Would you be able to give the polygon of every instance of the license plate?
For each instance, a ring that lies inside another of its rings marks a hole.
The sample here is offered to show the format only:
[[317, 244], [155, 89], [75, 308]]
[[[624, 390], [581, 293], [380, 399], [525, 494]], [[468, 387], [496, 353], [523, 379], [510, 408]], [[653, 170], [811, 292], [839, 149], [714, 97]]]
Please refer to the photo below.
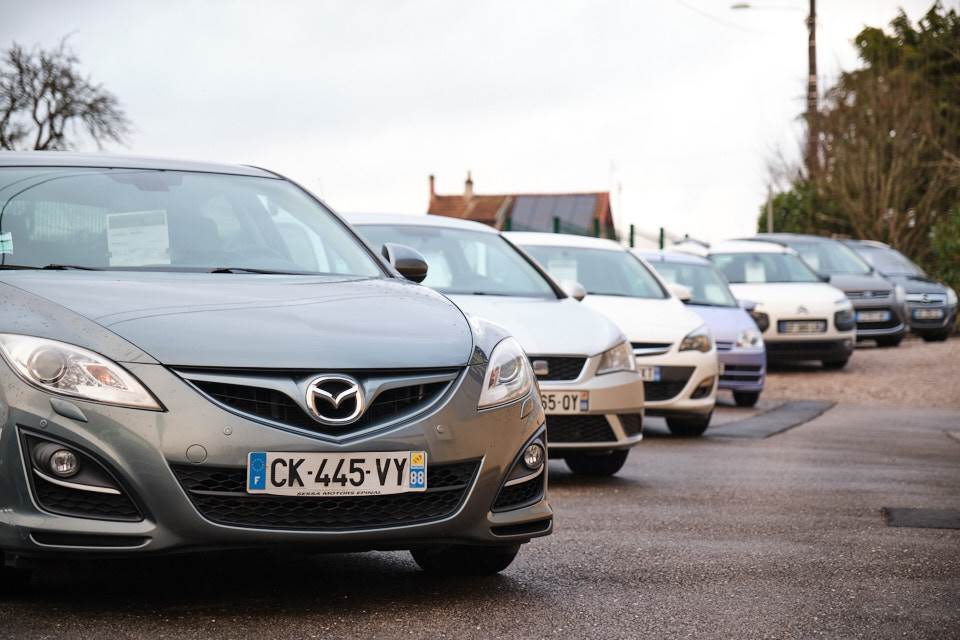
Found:
[[932, 308], [928, 309], [915, 309], [912, 316], [916, 319], [924, 320], [935, 319], [942, 319], [944, 315], [944, 310], [940, 308]]
[[383, 495], [426, 491], [427, 455], [425, 451], [400, 451], [396, 452], [364, 453], [360, 452], [336, 453], [252, 452], [248, 454], [247, 493], [290, 496], [317, 497]]
[[549, 415], [566, 415], [589, 412], [589, 392], [585, 391], [541, 391], [541, 400], [545, 413]]
[[661, 368], [658, 366], [638, 366], [638, 372], [644, 382], [659, 382], [661, 379]]
[[793, 334], [803, 334], [822, 333], [826, 331], [826, 322], [822, 320], [798, 320], [794, 321], [779, 321], [778, 328], [780, 333]]
[[856, 314], [856, 322], [884, 322], [889, 320], [891, 316], [889, 310], [875, 310], [873, 311], [858, 311]]

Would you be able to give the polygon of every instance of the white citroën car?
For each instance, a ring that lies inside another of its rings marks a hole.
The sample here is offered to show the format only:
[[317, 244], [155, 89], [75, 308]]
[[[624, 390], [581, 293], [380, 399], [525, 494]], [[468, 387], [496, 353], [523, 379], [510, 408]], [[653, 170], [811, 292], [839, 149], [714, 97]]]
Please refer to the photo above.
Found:
[[799, 256], [794, 250], [783, 245], [758, 241], [727, 241], [698, 250], [686, 243], [683, 251], [697, 251], [711, 260], [725, 276], [738, 299], [756, 302], [756, 307], [751, 313], [763, 333], [769, 362], [789, 362], [819, 360], [826, 369], [839, 369], [844, 367], [852, 354], [856, 340], [856, 323], [852, 304], [843, 291], [823, 281]]
[[686, 436], [701, 436], [709, 425], [716, 400], [718, 376], [718, 359], [714, 341], [701, 318], [685, 306], [676, 293], [684, 293], [689, 298], [689, 290], [679, 285], [670, 286], [644, 261], [613, 241], [582, 236], [545, 233], [513, 232], [504, 234], [531, 255], [557, 280], [579, 283], [585, 290], [584, 304], [604, 313], [621, 327], [631, 344], [638, 369], [644, 379], [646, 415], [664, 416], [672, 434]]

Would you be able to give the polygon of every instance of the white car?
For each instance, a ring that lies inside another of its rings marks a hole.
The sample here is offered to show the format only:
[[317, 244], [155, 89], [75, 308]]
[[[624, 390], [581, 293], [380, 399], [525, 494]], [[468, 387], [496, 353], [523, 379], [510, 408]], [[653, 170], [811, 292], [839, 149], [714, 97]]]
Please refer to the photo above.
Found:
[[638, 368], [645, 381], [645, 406], [647, 415], [664, 416], [671, 431], [675, 435], [700, 436], [708, 427], [716, 401], [718, 374], [718, 360], [714, 341], [701, 318], [685, 306], [676, 293], [690, 292], [683, 287], [665, 283], [648, 264], [613, 241], [581, 236], [545, 233], [511, 232], [504, 235], [529, 253], [557, 280], [578, 283], [585, 289], [584, 303], [604, 313], [620, 326], [631, 343]]
[[840, 369], [846, 365], [854, 349], [856, 338], [856, 322], [852, 304], [843, 291], [823, 281], [799, 256], [794, 250], [783, 245], [758, 241], [729, 241], [698, 249], [687, 243], [681, 249], [706, 255], [726, 277], [736, 298], [757, 303], [751, 314], [763, 333], [769, 362], [820, 360], [827, 369]]
[[573, 299], [529, 258], [488, 225], [446, 217], [378, 214], [355, 214], [346, 217], [365, 240], [373, 246], [394, 243], [415, 249], [430, 265], [423, 284], [444, 293], [469, 315], [485, 318], [505, 327], [519, 342], [528, 355], [541, 392], [541, 401], [547, 417], [547, 438], [550, 457], [563, 458], [574, 473], [589, 475], [612, 475], [626, 462], [630, 448], [641, 441], [644, 400], [644, 383], [637, 372], [630, 346], [621, 330], [605, 316], [586, 307]]

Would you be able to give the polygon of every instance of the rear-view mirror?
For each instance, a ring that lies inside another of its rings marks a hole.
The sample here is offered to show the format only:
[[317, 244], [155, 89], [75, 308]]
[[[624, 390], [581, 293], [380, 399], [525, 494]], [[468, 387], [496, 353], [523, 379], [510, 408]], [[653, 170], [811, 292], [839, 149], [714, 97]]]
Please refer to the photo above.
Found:
[[690, 289], [684, 285], [674, 283], [669, 284], [669, 288], [672, 294], [683, 302], [686, 303], [692, 299], [692, 293]]
[[566, 295], [578, 301], [582, 301], [587, 294], [587, 292], [584, 286], [578, 282], [570, 280], [564, 280], [559, 283], [561, 288]]
[[427, 277], [428, 264], [422, 254], [410, 247], [400, 244], [386, 243], [382, 246], [381, 254], [403, 277], [414, 282], [420, 283]]

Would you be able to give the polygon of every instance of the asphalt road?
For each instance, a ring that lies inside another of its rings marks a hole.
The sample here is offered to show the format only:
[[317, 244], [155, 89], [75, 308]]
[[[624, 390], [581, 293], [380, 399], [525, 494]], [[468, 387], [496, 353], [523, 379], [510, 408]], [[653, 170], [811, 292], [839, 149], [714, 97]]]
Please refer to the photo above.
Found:
[[557, 513], [556, 534], [526, 546], [517, 562], [501, 576], [481, 579], [435, 579], [422, 575], [405, 553], [298, 556], [251, 554], [182, 557], [149, 562], [78, 565], [41, 571], [28, 595], [0, 603], [0, 638], [352, 638], [411, 637], [466, 638], [514, 637], [617, 638], [704, 637], [797, 638], [960, 637], [960, 530], [888, 527], [881, 512], [884, 507], [960, 510], [960, 411], [877, 408], [840, 404], [810, 422], [768, 438], [709, 437], [681, 441], [653, 433], [634, 453], [618, 478], [586, 481], [568, 474], [561, 463], [551, 463], [551, 497]]

